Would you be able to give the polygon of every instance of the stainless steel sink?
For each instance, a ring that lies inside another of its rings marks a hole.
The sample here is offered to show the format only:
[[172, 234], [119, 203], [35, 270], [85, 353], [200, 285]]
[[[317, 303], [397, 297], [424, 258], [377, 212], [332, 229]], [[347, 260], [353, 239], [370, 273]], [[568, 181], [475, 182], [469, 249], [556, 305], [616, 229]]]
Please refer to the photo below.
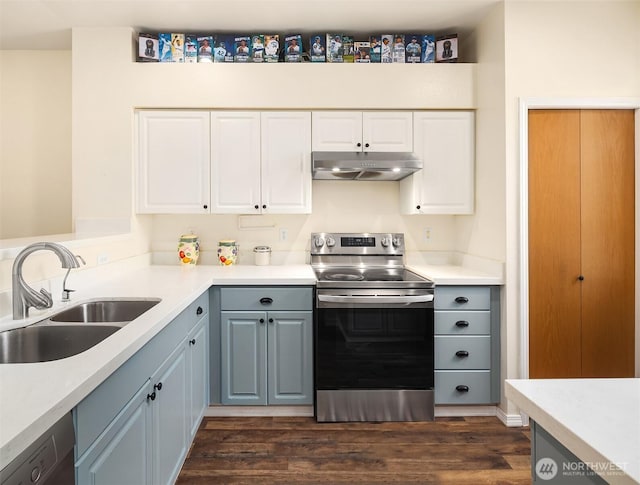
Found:
[[48, 319], [54, 322], [108, 323], [119, 322], [128, 322], [138, 317], [160, 302], [160, 299], [154, 298], [142, 299], [138, 298], [125, 299], [120, 298], [116, 299], [104, 299], [91, 301], [79, 304], [62, 311], [53, 316]]
[[24, 363], [45, 362], [66, 358], [88, 350], [120, 329], [125, 325], [158, 304], [161, 300], [157, 298], [114, 298], [95, 300], [81, 303], [64, 310], [47, 319], [23, 328], [0, 332], [0, 363]]
[[111, 325], [42, 325], [36, 324], [26, 327], [7, 331], [0, 333], [0, 363], [24, 363], [43, 362], [61, 359], [75, 355], [87, 350], [122, 328], [121, 326]]

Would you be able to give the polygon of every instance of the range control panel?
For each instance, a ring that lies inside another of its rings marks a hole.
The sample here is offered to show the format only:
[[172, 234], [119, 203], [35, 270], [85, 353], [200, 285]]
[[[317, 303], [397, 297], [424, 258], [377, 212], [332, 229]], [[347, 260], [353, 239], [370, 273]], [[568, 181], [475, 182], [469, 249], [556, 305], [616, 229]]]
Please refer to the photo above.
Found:
[[310, 250], [312, 255], [404, 255], [404, 234], [400, 233], [311, 233], [311, 246]]

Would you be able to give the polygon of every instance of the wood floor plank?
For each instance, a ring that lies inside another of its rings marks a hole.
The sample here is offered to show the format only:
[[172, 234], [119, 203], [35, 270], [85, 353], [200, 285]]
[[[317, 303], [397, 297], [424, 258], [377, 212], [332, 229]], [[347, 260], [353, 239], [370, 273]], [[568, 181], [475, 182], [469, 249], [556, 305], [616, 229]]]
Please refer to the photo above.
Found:
[[262, 417], [258, 418], [204, 418], [178, 480], [179, 484], [219, 483], [232, 484], [256, 483], [309, 484], [409, 484], [413, 483], [488, 484], [507, 484], [530, 483], [530, 438], [528, 428], [506, 428], [496, 417], [440, 418], [433, 422], [404, 423], [316, 423], [313, 418]]

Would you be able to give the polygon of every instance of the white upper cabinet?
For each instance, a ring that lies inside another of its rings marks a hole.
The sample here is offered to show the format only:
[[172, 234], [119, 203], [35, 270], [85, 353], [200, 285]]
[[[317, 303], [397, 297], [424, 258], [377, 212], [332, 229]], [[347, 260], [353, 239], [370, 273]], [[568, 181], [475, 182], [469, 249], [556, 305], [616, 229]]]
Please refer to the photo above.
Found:
[[260, 135], [260, 112], [248, 112], [233, 111], [229, 112], [211, 112], [211, 204], [213, 213], [259, 213], [261, 203], [260, 184], [261, 162]]
[[411, 112], [375, 111], [356, 112], [346, 111], [320, 111], [312, 113], [312, 151], [364, 151], [387, 152], [402, 152], [413, 151], [413, 116]]
[[426, 111], [414, 113], [414, 151], [423, 161], [423, 169], [400, 181], [401, 213], [406, 214], [472, 214], [474, 210], [474, 172], [475, 150], [475, 132], [474, 113], [469, 111]]
[[311, 213], [311, 168], [310, 157], [311, 135], [311, 117], [309, 112], [211, 112], [211, 161], [212, 213], [241, 213], [245, 214], [278, 213]]
[[209, 141], [209, 112], [191, 111], [139, 111], [136, 115], [137, 119], [136, 162], [137, 213], [209, 213], [209, 172], [210, 168]]
[[310, 150], [311, 144], [311, 112], [262, 112], [261, 117], [261, 131], [262, 135], [261, 152], [262, 156], [261, 187], [262, 200], [261, 211], [268, 213], [311, 213], [311, 199], [312, 186]]

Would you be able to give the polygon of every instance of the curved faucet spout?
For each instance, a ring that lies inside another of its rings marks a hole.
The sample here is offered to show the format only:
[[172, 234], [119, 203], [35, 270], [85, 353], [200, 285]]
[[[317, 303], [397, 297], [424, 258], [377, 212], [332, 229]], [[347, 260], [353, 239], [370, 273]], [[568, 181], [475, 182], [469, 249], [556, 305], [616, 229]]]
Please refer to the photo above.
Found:
[[30, 245], [26, 247], [19, 253], [14, 262], [12, 270], [12, 290], [13, 320], [22, 319], [28, 317], [29, 307], [34, 307], [38, 309], [43, 309], [50, 308], [53, 304], [53, 300], [50, 293], [43, 288], [38, 292], [26, 284], [22, 275], [22, 267], [26, 258], [31, 254], [40, 250], [49, 250], [55, 253], [60, 260], [62, 267], [70, 269], [79, 267], [80, 265], [75, 255], [65, 247], [57, 243], [47, 242], [38, 242]]

